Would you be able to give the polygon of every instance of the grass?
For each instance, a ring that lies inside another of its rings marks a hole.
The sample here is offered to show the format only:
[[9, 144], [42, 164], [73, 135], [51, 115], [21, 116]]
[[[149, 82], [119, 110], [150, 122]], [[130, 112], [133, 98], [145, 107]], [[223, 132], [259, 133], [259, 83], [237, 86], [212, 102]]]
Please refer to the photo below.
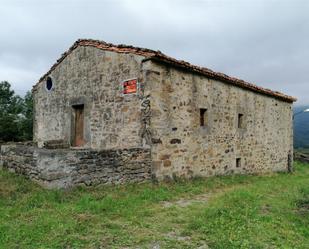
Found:
[[[278, 173], [261, 176], [228, 176], [156, 184], [147, 183], [116, 186], [103, 186], [87, 188], [77, 188], [70, 190], [45, 190], [22, 177], [0, 170], [0, 248], [189, 248], [206, 248], [206, 244], [211, 248], [309, 248], [309, 164], [294, 163], [296, 171], [292, 174]], [[180, 206], [181, 200], [186, 204]]]

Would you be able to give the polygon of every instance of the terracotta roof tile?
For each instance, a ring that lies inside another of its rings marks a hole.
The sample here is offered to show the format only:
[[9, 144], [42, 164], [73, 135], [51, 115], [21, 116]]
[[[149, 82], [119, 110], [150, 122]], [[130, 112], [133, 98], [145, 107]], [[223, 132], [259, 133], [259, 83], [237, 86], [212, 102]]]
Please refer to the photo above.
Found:
[[213, 71], [207, 68], [193, 65], [187, 62], [182, 60], [178, 60], [168, 56], [159, 51], [156, 51], [149, 49], [125, 45], [124, 44], [116, 45], [102, 41], [89, 39], [79, 39], [70, 47], [68, 51], [62, 54], [62, 55], [50, 69], [49, 71], [40, 78], [38, 83], [32, 88], [35, 90], [37, 85], [43, 80], [76, 48], [80, 46], [89, 46], [104, 50], [113, 51], [119, 53], [132, 53], [138, 55], [144, 56], [145, 58], [143, 61], [151, 60], [167, 64], [204, 75], [210, 78], [225, 82], [234, 85], [263, 94], [271, 96], [288, 102], [292, 102], [296, 101], [296, 98], [286, 95], [282, 93], [265, 88], [260, 87], [254, 84], [229, 76], [225, 74]]

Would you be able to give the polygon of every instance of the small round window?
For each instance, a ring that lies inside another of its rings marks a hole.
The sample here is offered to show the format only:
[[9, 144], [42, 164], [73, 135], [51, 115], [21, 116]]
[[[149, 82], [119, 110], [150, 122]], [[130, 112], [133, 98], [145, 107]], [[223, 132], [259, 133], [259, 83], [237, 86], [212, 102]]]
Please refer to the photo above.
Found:
[[53, 87], [53, 82], [51, 77], [47, 77], [46, 82], [46, 88], [49, 92]]

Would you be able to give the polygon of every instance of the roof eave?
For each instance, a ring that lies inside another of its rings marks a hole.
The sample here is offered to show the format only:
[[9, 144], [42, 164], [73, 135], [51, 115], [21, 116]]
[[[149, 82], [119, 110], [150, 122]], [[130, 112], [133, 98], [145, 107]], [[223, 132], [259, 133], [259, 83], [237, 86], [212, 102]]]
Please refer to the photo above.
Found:
[[229, 76], [222, 73], [218, 73], [206, 68], [195, 66], [183, 61], [179, 61], [169, 57], [165, 58], [165, 56], [154, 56], [143, 59], [143, 63], [144, 62], [151, 60], [156, 62], [163, 63], [170, 65], [187, 70], [193, 72], [203, 75], [209, 78], [225, 82], [251, 91], [256, 92], [282, 100], [286, 102], [292, 103], [297, 101], [297, 98], [290, 96], [284, 94], [279, 92], [257, 86], [257, 85], [235, 78]]
[[89, 39], [79, 39], [64, 53], [61, 56], [56, 62], [39, 80], [32, 88], [32, 92], [36, 91], [37, 88], [40, 82], [44, 80], [66, 57], [75, 49], [80, 46], [89, 46], [97, 48], [102, 50], [111, 51], [119, 53], [130, 53], [142, 56], [146, 58], [142, 61], [152, 60], [171, 65], [204, 75], [210, 78], [218, 80], [244, 88], [256, 92], [277, 98], [287, 102], [293, 103], [297, 100], [296, 98], [289, 96], [279, 92], [273, 91], [269, 89], [263, 88], [248, 82], [235, 78], [229, 76], [222, 73], [218, 73], [206, 68], [193, 65], [187, 62], [175, 59], [164, 54], [159, 51], [156, 51], [149, 49], [125, 45], [116, 45], [102, 41]]

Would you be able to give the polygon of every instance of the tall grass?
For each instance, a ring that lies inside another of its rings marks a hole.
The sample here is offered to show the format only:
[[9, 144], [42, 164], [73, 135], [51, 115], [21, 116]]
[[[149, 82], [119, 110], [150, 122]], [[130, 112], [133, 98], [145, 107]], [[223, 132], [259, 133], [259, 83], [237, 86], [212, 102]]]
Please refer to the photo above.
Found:
[[[309, 166], [305, 164], [295, 163], [296, 172], [291, 174], [283, 173], [277, 173], [260, 176], [226, 176], [169, 183], [150, 184], [152, 183], [77, 188], [69, 190], [46, 190], [24, 178], [4, 171], [0, 171], [0, 248], [150, 248], [158, 246], [162, 248], [195, 248], [207, 245], [212, 248], [309, 248]], [[183, 206], [177, 204], [181, 200], [185, 200], [189, 204]], [[200, 196], [205, 194], [210, 197], [199, 202]]]

